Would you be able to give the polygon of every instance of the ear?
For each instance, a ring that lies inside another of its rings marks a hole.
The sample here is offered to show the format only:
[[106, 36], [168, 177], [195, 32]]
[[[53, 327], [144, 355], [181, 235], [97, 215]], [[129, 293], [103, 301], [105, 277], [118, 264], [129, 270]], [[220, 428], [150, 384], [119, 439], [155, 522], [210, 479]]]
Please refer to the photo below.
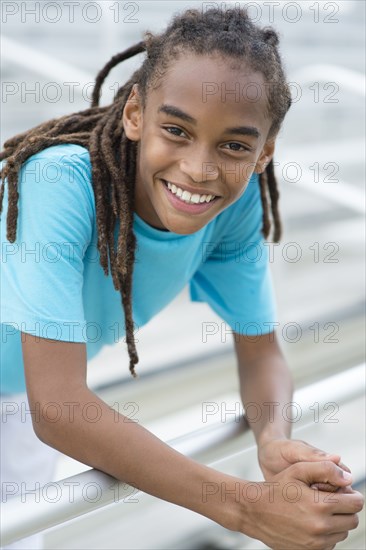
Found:
[[122, 117], [124, 130], [127, 137], [132, 141], [139, 141], [141, 137], [142, 119], [142, 108], [139, 94], [137, 84], [134, 84], [126, 103], [124, 108]]
[[273, 157], [275, 148], [275, 138], [270, 138], [272, 139], [267, 140], [264, 146], [256, 163], [255, 167], [254, 172], [259, 174], [264, 172], [267, 166]]

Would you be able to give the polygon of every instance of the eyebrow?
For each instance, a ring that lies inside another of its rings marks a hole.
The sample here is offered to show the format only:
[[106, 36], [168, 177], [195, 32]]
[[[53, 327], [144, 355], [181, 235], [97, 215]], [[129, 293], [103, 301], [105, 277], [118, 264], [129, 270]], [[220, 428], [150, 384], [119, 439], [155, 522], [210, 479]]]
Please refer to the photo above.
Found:
[[[175, 106], [166, 104], [162, 104], [158, 109], [158, 113], [162, 112], [166, 114], [180, 119], [191, 124], [196, 125], [198, 121], [191, 116], [183, 111], [179, 108]], [[225, 128], [224, 133], [232, 135], [237, 134], [245, 136], [250, 136], [254, 137], [258, 139], [261, 135], [259, 131], [256, 127], [250, 126], [235, 126], [237, 127]]]

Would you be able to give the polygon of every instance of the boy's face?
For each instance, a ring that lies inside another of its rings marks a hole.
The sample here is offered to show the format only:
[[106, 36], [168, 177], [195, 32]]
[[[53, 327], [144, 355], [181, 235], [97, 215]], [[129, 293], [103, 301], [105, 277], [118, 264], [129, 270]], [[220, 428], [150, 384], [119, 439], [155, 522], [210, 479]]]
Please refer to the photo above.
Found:
[[264, 78], [261, 73], [254, 73], [245, 68], [231, 67], [232, 63], [219, 56], [215, 58], [190, 54], [180, 58], [170, 66], [157, 88], [148, 90], [145, 109], [142, 110], [136, 85], [132, 91], [123, 113], [123, 123], [127, 138], [138, 142], [135, 206], [136, 213], [145, 221], [154, 227], [180, 234], [190, 234], [199, 230], [240, 197], [245, 190], [253, 172], [263, 172], [273, 155], [275, 142], [266, 140], [272, 121], [266, 117], [266, 99]]

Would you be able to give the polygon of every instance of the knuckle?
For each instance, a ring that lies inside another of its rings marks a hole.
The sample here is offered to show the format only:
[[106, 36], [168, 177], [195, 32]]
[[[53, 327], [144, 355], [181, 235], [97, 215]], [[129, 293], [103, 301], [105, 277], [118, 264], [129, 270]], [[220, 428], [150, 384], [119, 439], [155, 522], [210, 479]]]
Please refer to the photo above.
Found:
[[328, 520], [324, 520], [323, 523], [323, 527], [322, 534], [325, 535], [329, 535], [332, 531], [333, 526], [330, 519]]
[[320, 515], [327, 513], [330, 507], [330, 503], [325, 499], [320, 499], [317, 503], [317, 509]]
[[325, 533], [327, 530], [327, 526], [325, 522], [326, 521], [319, 520], [315, 522], [312, 528], [312, 535], [316, 537], [322, 537]]
[[335, 471], [334, 470], [336, 467], [331, 461], [323, 460], [319, 463], [321, 463], [322, 468], [326, 474], [331, 474]]

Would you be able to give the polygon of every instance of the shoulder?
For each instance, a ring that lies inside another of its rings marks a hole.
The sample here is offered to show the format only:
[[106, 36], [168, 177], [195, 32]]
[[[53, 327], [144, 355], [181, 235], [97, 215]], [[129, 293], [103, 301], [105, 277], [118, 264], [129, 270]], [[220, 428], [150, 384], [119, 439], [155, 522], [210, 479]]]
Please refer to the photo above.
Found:
[[[78, 219], [85, 225], [92, 227], [96, 216], [94, 192], [92, 182], [92, 175], [89, 151], [85, 148], [75, 144], [62, 144], [46, 148], [30, 156], [21, 166], [17, 176], [18, 200], [18, 228], [22, 228], [23, 224], [30, 228], [30, 219], [35, 227], [39, 220], [53, 226], [69, 223], [75, 225]], [[4, 187], [4, 218], [8, 207], [8, 185]], [[6, 159], [2, 162], [6, 164]]]
[[[30, 164], [34, 165], [35, 174], [37, 174], [37, 168], [55, 167], [58, 163], [61, 166], [69, 166], [82, 171], [83, 176], [87, 179], [91, 179], [91, 164], [89, 151], [86, 148], [76, 144], [60, 144], [58, 145], [50, 146], [28, 157], [21, 165], [20, 171]], [[8, 159], [0, 160], [0, 168], [4, 168]], [[31, 173], [29, 169], [26, 173]]]
[[79, 159], [90, 164], [90, 158], [89, 151], [84, 147], [77, 144], [69, 143], [65, 143], [47, 147], [36, 153], [27, 159], [27, 162], [32, 159], [41, 158], [49, 158], [61, 160], [66, 159], [64, 160], [70, 159], [74, 160]]
[[73, 143], [64, 143], [60, 145], [54, 145], [46, 148], [31, 156], [25, 161], [24, 165], [31, 162], [43, 161], [41, 162], [49, 161], [50, 164], [54, 163], [58, 163], [61, 165], [66, 165], [83, 167], [87, 173], [84, 174], [91, 174], [91, 168], [90, 155], [88, 150], [80, 145], [77, 145]]
[[85, 148], [76, 144], [62, 144], [48, 147], [29, 157], [22, 165], [18, 178], [19, 187], [24, 191], [28, 183], [31, 184], [34, 193], [42, 193], [42, 198], [45, 202], [48, 196], [51, 202], [54, 198], [58, 201], [69, 201], [71, 192], [75, 200], [86, 200], [89, 206], [91, 214], [95, 209], [94, 196], [92, 181], [92, 170], [89, 151]]

